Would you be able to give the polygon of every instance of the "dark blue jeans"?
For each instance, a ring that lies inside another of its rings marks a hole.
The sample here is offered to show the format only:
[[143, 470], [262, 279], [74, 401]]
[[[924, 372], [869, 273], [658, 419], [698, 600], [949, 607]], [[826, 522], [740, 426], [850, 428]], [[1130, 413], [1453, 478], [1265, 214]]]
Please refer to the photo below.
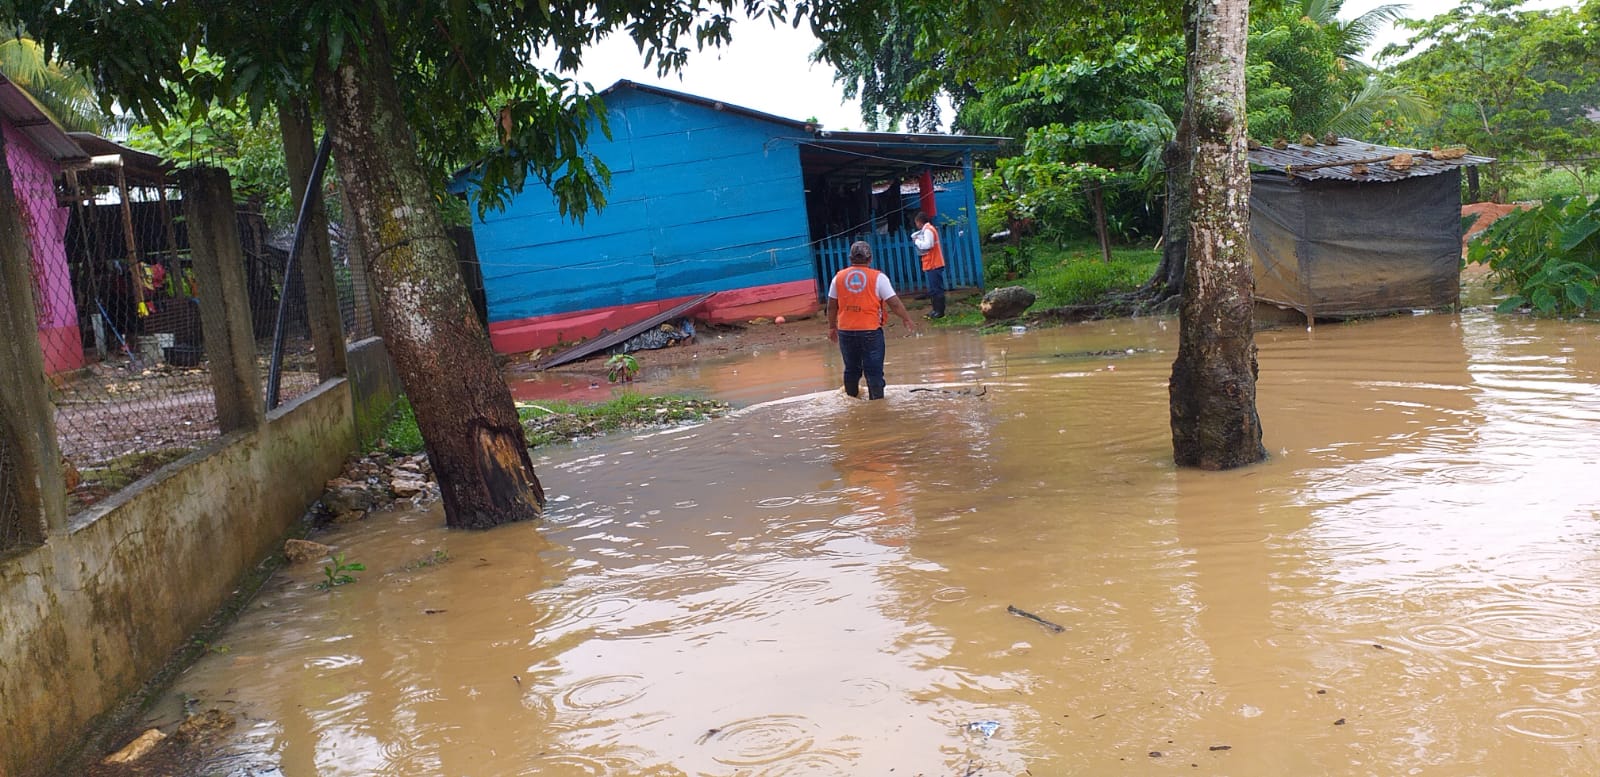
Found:
[[935, 316], [943, 316], [945, 312], [945, 300], [946, 290], [944, 280], [945, 266], [924, 271], [927, 284], [927, 293], [932, 305], [932, 311]]
[[859, 396], [860, 380], [864, 374], [867, 380], [869, 399], [883, 399], [886, 383], [883, 370], [886, 348], [883, 328], [873, 330], [857, 331], [841, 330], [838, 334], [838, 341], [844, 364], [844, 384], [846, 392], [851, 396]]

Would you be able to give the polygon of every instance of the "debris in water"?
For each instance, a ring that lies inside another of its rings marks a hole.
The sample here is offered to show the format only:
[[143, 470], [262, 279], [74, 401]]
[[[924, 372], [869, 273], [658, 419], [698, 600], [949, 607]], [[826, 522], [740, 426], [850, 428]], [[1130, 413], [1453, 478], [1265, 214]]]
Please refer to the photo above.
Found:
[[1231, 750], [1231, 745], [1214, 745], [1209, 747], [1210, 751], [1214, 752]]
[[991, 720], [984, 720], [970, 722], [966, 724], [966, 730], [980, 732], [986, 740], [994, 735], [1000, 726], [999, 721]]
[[696, 745], [704, 744], [722, 731], [722, 728], [712, 728], [708, 730], [696, 740]]
[[1065, 627], [1051, 622], [1029, 612], [1020, 609], [1012, 605], [1008, 605], [1007, 610], [1010, 613], [1035, 622], [1047, 628], [1056, 633], [1060, 633], [1065, 631]]
[[1337, 720], [1332, 725], [1341, 726], [1346, 724], [1346, 718], [1341, 718]]

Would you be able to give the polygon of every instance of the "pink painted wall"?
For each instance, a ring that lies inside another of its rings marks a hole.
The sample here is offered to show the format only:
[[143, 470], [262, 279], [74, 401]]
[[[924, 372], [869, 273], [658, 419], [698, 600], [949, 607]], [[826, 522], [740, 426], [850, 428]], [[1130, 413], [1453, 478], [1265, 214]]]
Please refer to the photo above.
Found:
[[70, 210], [57, 205], [54, 184], [60, 166], [38, 149], [9, 123], [0, 119], [0, 129], [4, 134], [7, 163], [13, 178], [13, 186], [23, 221], [32, 245], [35, 305], [37, 309], [38, 335], [48, 373], [55, 374], [82, 367], [84, 363], [77, 313], [65, 249], [65, 238]]

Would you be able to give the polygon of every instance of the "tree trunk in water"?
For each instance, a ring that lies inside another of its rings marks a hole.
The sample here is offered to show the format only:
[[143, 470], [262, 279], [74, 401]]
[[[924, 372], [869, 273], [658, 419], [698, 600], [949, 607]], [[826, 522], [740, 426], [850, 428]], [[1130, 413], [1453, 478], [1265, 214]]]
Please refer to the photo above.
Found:
[[1180, 345], [1169, 386], [1169, 394], [1175, 461], [1180, 465], [1212, 470], [1230, 469], [1263, 460], [1266, 456], [1255, 400], [1257, 367], [1253, 330], [1253, 280], [1249, 244], [1249, 184], [1245, 130], [1245, 92], [1244, 73], [1248, 0], [1190, 1], [1186, 18], [1193, 36], [1185, 112], [1193, 138], [1190, 229], [1180, 319]]
[[412, 405], [440, 488], [448, 525], [455, 528], [484, 528], [541, 516], [545, 496], [531, 464], [523, 430], [484, 331], [475, 316], [457, 266], [456, 257], [403, 115], [382, 20], [373, 12], [367, 41], [346, 43], [342, 62], [322, 65], [317, 80], [351, 220], [378, 295], [377, 310], [387, 344]]

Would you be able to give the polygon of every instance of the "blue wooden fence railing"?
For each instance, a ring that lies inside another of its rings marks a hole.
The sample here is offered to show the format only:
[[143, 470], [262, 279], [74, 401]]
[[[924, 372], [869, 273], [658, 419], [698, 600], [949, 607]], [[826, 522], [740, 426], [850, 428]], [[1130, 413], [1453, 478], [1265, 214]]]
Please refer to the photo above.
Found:
[[[873, 248], [873, 267], [886, 273], [898, 293], [903, 294], [926, 291], [926, 285], [918, 254], [908, 232], [892, 234], [872, 234], [864, 238]], [[941, 241], [946, 261], [946, 286], [950, 288], [966, 287], [983, 288], [983, 270], [981, 256], [973, 239], [961, 233], [963, 228], [952, 225], [940, 229]], [[816, 248], [819, 276], [819, 296], [826, 298], [827, 285], [838, 271], [848, 265], [848, 251], [855, 238], [836, 236], [819, 241]]]

